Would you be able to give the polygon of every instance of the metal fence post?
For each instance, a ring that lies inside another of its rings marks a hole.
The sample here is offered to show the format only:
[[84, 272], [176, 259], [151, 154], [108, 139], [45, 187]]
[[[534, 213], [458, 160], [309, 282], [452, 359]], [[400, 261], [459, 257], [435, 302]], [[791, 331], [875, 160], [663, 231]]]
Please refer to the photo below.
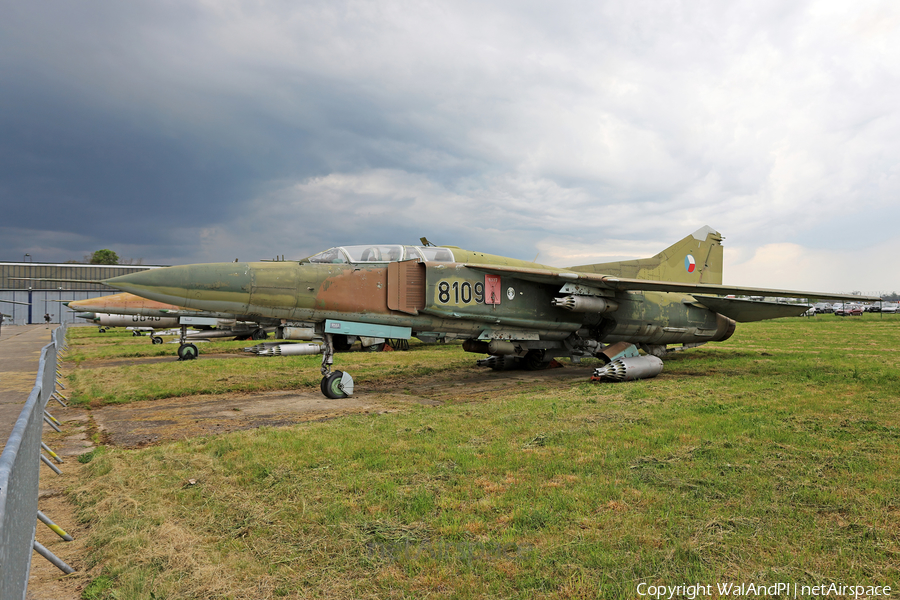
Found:
[[73, 537], [66, 532], [44, 514], [42, 511], [38, 510], [37, 513], [37, 518], [63, 539], [65, 541], [74, 541]]
[[68, 574], [74, 572], [74, 569], [57, 557], [54, 554], [41, 544], [35, 540], [32, 545], [33, 549], [46, 559], [65, 573]]

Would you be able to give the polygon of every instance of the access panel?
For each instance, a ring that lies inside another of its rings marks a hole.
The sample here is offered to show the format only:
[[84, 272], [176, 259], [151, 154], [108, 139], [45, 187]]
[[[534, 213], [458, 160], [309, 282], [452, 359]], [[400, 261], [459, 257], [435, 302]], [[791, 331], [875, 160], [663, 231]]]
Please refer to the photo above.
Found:
[[425, 307], [426, 286], [425, 281], [425, 265], [417, 261], [406, 261], [390, 263], [387, 268], [388, 276], [387, 305], [390, 310], [416, 315]]

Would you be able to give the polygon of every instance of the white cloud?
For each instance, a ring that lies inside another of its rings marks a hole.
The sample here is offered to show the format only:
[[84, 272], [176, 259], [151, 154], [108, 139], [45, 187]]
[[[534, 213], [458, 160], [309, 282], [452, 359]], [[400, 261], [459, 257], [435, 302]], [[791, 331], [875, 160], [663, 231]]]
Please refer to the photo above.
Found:
[[[900, 238], [896, 238], [885, 243], [861, 247], [853, 252], [844, 252], [811, 249], [794, 243], [781, 243], [769, 244], [750, 250], [743, 248], [729, 249], [726, 245], [724, 282], [757, 287], [845, 293], [858, 292], [868, 295], [893, 292], [900, 287], [897, 269], [892, 268], [893, 257], [900, 256]], [[873, 264], [881, 267], [870, 268]]]

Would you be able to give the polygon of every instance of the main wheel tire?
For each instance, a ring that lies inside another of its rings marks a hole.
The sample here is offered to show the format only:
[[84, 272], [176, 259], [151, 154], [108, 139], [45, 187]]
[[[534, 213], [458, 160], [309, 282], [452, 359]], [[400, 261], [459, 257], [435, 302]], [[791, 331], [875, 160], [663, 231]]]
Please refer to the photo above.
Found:
[[180, 360], [184, 361], [188, 360], [192, 360], [196, 359], [199, 353], [198, 349], [193, 343], [187, 343], [180, 346], [177, 353]]
[[532, 371], [545, 369], [550, 365], [550, 360], [545, 360], [545, 351], [538, 349], [528, 350], [525, 356], [521, 359], [521, 363], [526, 370]]
[[262, 340], [267, 339], [268, 335], [264, 329], [260, 328], [253, 331], [251, 338], [254, 340]]
[[349, 351], [352, 346], [352, 344], [348, 339], [346, 335], [341, 334], [337, 334], [333, 336], [333, 345], [334, 351], [339, 352], [344, 352]]
[[157, 345], [161, 344], [163, 343], [163, 339], [158, 336], [154, 336], [151, 338], [152, 344]]
[[336, 399], [345, 398], [349, 396], [340, 388], [341, 379], [343, 375], [343, 371], [335, 371], [322, 379], [321, 386], [322, 391], [325, 396], [331, 399]]

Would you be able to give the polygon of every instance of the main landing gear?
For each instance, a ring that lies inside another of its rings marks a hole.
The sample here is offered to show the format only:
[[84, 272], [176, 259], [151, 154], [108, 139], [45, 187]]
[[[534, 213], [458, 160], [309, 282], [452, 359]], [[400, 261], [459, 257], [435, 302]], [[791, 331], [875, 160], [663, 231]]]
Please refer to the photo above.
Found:
[[334, 335], [327, 333], [324, 336], [325, 341], [323, 351], [322, 367], [321, 370], [323, 377], [320, 384], [320, 389], [325, 396], [332, 399], [336, 399], [349, 397], [353, 392], [353, 379], [349, 374], [341, 371], [332, 371], [333, 357], [335, 350]]

